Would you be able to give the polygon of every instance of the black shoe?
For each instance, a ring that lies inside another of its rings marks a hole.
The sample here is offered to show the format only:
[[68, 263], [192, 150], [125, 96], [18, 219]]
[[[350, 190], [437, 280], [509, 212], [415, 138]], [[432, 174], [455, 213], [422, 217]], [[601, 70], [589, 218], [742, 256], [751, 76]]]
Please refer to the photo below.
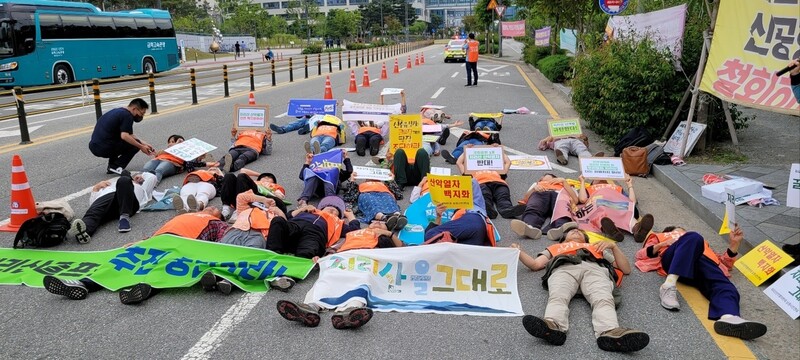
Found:
[[121, 290], [119, 293], [120, 303], [127, 305], [131, 305], [140, 303], [149, 298], [152, 291], [152, 287], [148, 284], [140, 283], [130, 288]]
[[361, 327], [369, 321], [373, 315], [373, 311], [369, 308], [362, 307], [351, 310], [347, 312], [337, 312], [331, 317], [332, 324], [335, 329], [353, 329]]
[[216, 286], [217, 290], [226, 295], [230, 294], [232, 290], [233, 286], [231, 282], [227, 280], [223, 279], [216, 282]]
[[269, 126], [272, 131], [278, 134], [282, 134], [286, 133], [286, 132], [283, 127], [275, 125], [276, 124], [270, 124]]
[[470, 84], [467, 84], [463, 86], [468, 87], [473, 86]]
[[216, 277], [211, 271], [207, 272], [201, 277], [200, 282], [202, 288], [206, 291], [212, 291], [216, 289], [216, 284], [217, 282]]
[[518, 204], [509, 209], [505, 209], [499, 210], [499, 212], [500, 216], [506, 219], [514, 219], [520, 216], [524, 213], [526, 206], [527, 205], [524, 205]]
[[498, 215], [498, 213], [493, 204], [487, 202], [485, 205], [486, 205], [487, 216], [491, 219], [496, 219]]
[[624, 235], [617, 227], [610, 218], [604, 217], [601, 220], [601, 230], [604, 235], [615, 241], [620, 242], [624, 240]]
[[379, 146], [374, 147], [370, 146], [370, 155], [372, 156], [376, 156], [378, 154], [380, 149]]
[[615, 328], [601, 333], [597, 339], [597, 343], [600, 348], [605, 351], [616, 352], [632, 352], [641, 350], [649, 344], [649, 335], [643, 332], [635, 330], [622, 328]]
[[559, 330], [557, 324], [550, 320], [543, 319], [530, 315], [523, 316], [523, 325], [526, 331], [532, 336], [543, 339], [549, 343], [555, 345], [564, 345], [566, 338], [566, 332]]
[[640, 243], [646, 240], [647, 237], [654, 225], [654, 219], [653, 215], [649, 214], [645, 214], [633, 227], [633, 233], [635, 242]]
[[54, 294], [64, 296], [72, 300], [82, 300], [86, 298], [88, 294], [88, 291], [84, 284], [77, 280], [66, 280], [59, 279], [53, 276], [48, 275], [43, 278], [43, 285], [47, 291]]
[[282, 317], [288, 320], [298, 322], [308, 327], [316, 327], [319, 325], [320, 319], [318, 312], [309, 306], [304, 304], [296, 304], [290, 301], [284, 300], [280, 300], [277, 304], [277, 310]]
[[449, 127], [444, 127], [443, 125], [442, 132], [442, 133], [437, 141], [440, 145], [446, 145], [447, 139], [449, 138], [450, 134], [450, 132]]
[[446, 150], [442, 150], [441, 153], [442, 158], [444, 158], [446, 162], [452, 164], [456, 164], [457, 161], [456, 160], [450, 152]]
[[298, 130], [298, 134], [301, 135], [305, 135], [310, 133], [311, 132], [309, 126], [307, 125], [305, 125]]
[[356, 152], [358, 156], [365, 156], [366, 153], [365, 144], [364, 144], [357, 142], [356, 143]]

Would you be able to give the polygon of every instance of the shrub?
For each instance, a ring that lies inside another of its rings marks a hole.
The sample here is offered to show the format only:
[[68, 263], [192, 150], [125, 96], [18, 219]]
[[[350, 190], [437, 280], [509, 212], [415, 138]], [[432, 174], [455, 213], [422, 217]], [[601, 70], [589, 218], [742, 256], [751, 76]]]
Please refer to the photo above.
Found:
[[[551, 55], [552, 48], [548, 46], [534, 46], [532, 42], [526, 44], [523, 50], [524, 61], [532, 65], [537, 66], [539, 61], [544, 58]], [[555, 55], [562, 55], [567, 54], [565, 50], [558, 48]]]
[[319, 44], [310, 44], [310, 45], [302, 50], [301, 54], [317, 54], [322, 52], [323, 50], [321, 45]]
[[345, 51], [345, 49], [343, 48], [337, 48], [333, 47], [335, 48], [324, 49], [323, 52], [327, 53], [332, 52], [338, 52]]
[[347, 44], [346, 47], [347, 50], [359, 50], [366, 49], [368, 46], [366, 44], [362, 43], [353, 42]]
[[[483, 43], [479, 45], [479, 54], [485, 54], [487, 53], [485, 43], [484, 45]], [[499, 49], [499, 45], [495, 43], [496, 44], [492, 44], [492, 50], [493, 48], [492, 54], [497, 54]]]
[[571, 62], [571, 58], [565, 55], [550, 55], [538, 61], [537, 66], [544, 76], [548, 78], [552, 82], [563, 82], [571, 71], [570, 62]]

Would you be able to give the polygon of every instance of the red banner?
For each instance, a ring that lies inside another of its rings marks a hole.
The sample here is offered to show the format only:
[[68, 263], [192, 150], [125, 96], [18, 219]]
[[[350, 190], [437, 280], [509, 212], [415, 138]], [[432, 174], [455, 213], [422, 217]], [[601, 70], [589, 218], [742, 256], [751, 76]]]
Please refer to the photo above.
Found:
[[524, 19], [519, 21], [507, 22], [501, 22], [501, 33], [503, 37], [520, 37], [525, 36], [525, 23]]

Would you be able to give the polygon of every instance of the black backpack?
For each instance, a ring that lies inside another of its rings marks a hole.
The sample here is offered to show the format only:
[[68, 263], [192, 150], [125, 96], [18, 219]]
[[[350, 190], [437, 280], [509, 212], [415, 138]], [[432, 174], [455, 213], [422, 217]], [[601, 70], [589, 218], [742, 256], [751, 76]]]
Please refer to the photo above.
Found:
[[654, 139], [647, 130], [640, 126], [637, 126], [629, 131], [627, 134], [620, 139], [614, 148], [614, 157], [619, 157], [624, 149], [625, 148], [630, 146], [645, 147], [650, 144], [654, 141]]
[[26, 220], [21, 226], [15, 237], [13, 248], [36, 247], [51, 247], [59, 245], [66, 239], [67, 233], [70, 228], [70, 223], [63, 214], [55, 212], [45, 214], [41, 214], [36, 217]]

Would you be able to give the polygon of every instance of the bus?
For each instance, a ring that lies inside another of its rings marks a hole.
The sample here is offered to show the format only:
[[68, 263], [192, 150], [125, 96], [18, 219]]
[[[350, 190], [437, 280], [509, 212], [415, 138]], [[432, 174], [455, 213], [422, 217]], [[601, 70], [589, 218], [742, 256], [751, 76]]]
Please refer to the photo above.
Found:
[[142, 9], [114, 12], [105, 12], [88, 3], [41, 0], [0, 0], [0, 86], [4, 87], [44, 85], [49, 84], [66, 84], [76, 81], [160, 72], [179, 67], [179, 53], [172, 21], [167, 11], [154, 9]]

